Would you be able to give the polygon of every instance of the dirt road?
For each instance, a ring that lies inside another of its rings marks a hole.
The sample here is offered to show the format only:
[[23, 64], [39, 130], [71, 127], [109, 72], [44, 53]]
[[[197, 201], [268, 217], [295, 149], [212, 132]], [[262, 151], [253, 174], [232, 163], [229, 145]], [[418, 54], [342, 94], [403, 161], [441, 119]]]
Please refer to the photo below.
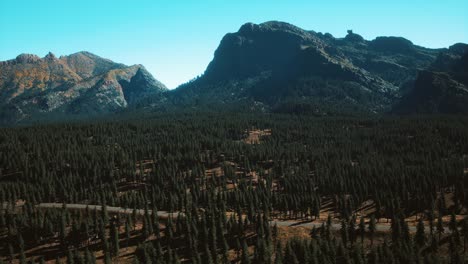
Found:
[[[284, 227], [302, 227], [311, 228], [315, 227], [317, 228], [321, 227], [322, 223], [320, 222], [303, 221], [289, 220], [274, 220], [269, 222], [272, 226], [276, 224], [277, 226]], [[94, 210], [101, 211], [103, 206], [97, 205], [72, 204], [67, 204], [66, 209], [85, 210], [87, 206], [90, 210]], [[115, 207], [107, 206], [107, 211], [111, 213], [132, 214], [134, 210], [129, 208]], [[180, 212], [176, 212], [170, 213], [166, 211], [158, 211], [157, 213], [159, 218], [167, 218], [171, 216], [176, 219], [179, 215], [184, 218], [184, 213]], [[376, 223], [376, 232], [389, 232], [391, 227], [389, 223]], [[40, 203], [35, 207], [42, 208], [62, 208], [64, 204], [58, 203]], [[331, 225], [331, 230], [337, 231], [341, 229], [341, 223], [334, 221]], [[408, 226], [410, 233], [416, 232], [416, 226]], [[139, 215], [144, 215], [145, 211], [142, 209], [137, 209], [136, 212]], [[444, 227], [444, 232], [449, 233], [450, 231], [448, 227]], [[428, 226], [426, 226], [425, 231], [429, 232]], [[147, 212], [152, 213], [152, 211], [150, 210]], [[367, 229], [367, 223], [366, 226]]]
[[[74, 204], [66, 204], [66, 209], [85, 210], [88, 206], [89, 210], [94, 210], [101, 211], [103, 206], [99, 205]], [[107, 210], [109, 213], [132, 214], [134, 210], [129, 208], [115, 207], [107, 206]], [[184, 214], [178, 212], [170, 213], [166, 211], [157, 211], [158, 217], [167, 218], [171, 215], [173, 218], [177, 218], [180, 213], [183, 218]], [[58, 203], [41, 203], [36, 206], [38, 208], [62, 208], [64, 204]], [[139, 215], [144, 215], [145, 211], [142, 209], [137, 209], [136, 212]], [[147, 212], [152, 213], [152, 209]]]

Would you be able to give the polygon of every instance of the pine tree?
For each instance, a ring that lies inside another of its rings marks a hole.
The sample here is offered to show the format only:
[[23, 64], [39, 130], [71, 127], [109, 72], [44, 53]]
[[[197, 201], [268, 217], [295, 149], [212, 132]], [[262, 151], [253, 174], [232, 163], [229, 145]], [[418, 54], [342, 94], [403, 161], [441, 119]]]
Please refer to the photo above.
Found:
[[106, 235], [106, 230], [103, 221], [99, 221], [99, 236], [101, 240], [102, 244], [103, 251], [105, 252], [105, 253], [109, 251], [109, 244]]
[[423, 247], [425, 245], [426, 241], [425, 229], [424, 224], [422, 220], [422, 218], [420, 218], [417, 225], [417, 229], [415, 237], [415, 241], [416, 243], [419, 247]]
[[105, 253], [104, 262], [106, 264], [112, 264], [112, 262], [110, 254], [107, 252]]
[[445, 233], [444, 232], [444, 230], [442, 216], [439, 212], [437, 224], [437, 227], [438, 239], [440, 243], [441, 238], [441, 234]]
[[293, 264], [299, 264], [299, 262], [295, 253], [293, 249], [290, 241], [287, 242], [286, 247], [284, 255], [284, 263]]
[[462, 227], [461, 231], [463, 236], [463, 251], [465, 254], [466, 250], [466, 244], [468, 240], [468, 217], [465, 217], [462, 222]]
[[341, 224], [341, 230], [340, 228], [341, 237], [343, 244], [346, 247], [347, 244], [349, 239], [349, 232], [346, 220], [344, 219], [342, 219]]
[[108, 213], [107, 206], [104, 200], [103, 203], [101, 207], [101, 218], [103, 222], [104, 226], [107, 226], [109, 222], [109, 218]]
[[361, 246], [363, 249], [364, 245], [365, 229], [365, 222], [364, 217], [362, 217], [360, 218], [359, 227], [359, 232], [361, 240]]
[[20, 250], [19, 255], [20, 263], [22, 264], [26, 264], [26, 256], [24, 252], [24, 242], [23, 237], [20, 233], [18, 240], [19, 240], [18, 245], [19, 243], [19, 252]]
[[15, 257], [15, 254], [13, 246], [9, 243], [8, 242], [8, 247], [9, 257], [10, 255], [9, 259], [10, 263], [12, 262]]
[[431, 237], [430, 246], [430, 251], [434, 253], [436, 253], [438, 250], [439, 245], [438, 245], [439, 243], [436, 238], [437, 237], [433, 236]]
[[325, 238], [326, 240], [330, 240], [331, 236], [332, 220], [332, 216], [329, 214], [328, 214], [326, 223], [325, 232]]
[[427, 215], [429, 225], [430, 235], [432, 238], [434, 231], [434, 211], [432, 208]]
[[274, 240], [275, 241], [276, 241], [278, 237], [278, 228], [276, 223], [275, 221], [275, 226], [274, 224], [272, 232], [272, 236]]
[[377, 264], [381, 263], [379, 257], [379, 255], [378, 250], [377, 252], [375, 248], [371, 248], [373, 249], [370, 251], [368, 262], [370, 264]]
[[283, 262], [283, 254], [282, 245], [280, 241], [278, 241], [276, 245], [275, 259], [274, 263], [277, 264], [282, 264]]
[[[130, 239], [131, 238], [130, 231], [131, 233], [130, 229], [131, 229], [129, 221], [127, 220], [125, 223], [125, 233], [126, 247], [130, 246], [129, 245]], [[130, 219], [129, 217], [128, 219]]]
[[349, 239], [351, 243], [352, 246], [356, 240], [356, 218], [354, 214], [351, 218], [349, 225], [349, 231], [348, 229], [349, 235]]
[[88, 264], [95, 264], [95, 260], [94, 253], [93, 253], [87, 248], [86, 247], [85, 254], [85, 263]]
[[236, 237], [235, 240], [235, 250], [237, 259], [240, 259], [242, 248], [239, 238]]
[[[26, 264], [26, 256], [24, 250], [25, 249], [20, 248], [19, 258], [20, 260], [20, 264]], [[72, 262], [71, 264], [73, 264]]]
[[254, 263], [262, 263], [266, 264], [271, 262], [271, 253], [263, 238], [257, 237], [257, 244], [255, 248], [255, 254]]
[[248, 251], [248, 247], [246, 242], [243, 238], [242, 243], [242, 249], [241, 264], [251, 264], [250, 259]]
[[392, 240], [395, 244], [399, 243], [401, 238], [402, 238], [402, 232], [401, 223], [398, 218], [394, 217], [393, 217], [391, 222]]
[[119, 253], [119, 233], [113, 222], [112, 222], [110, 226], [110, 230], [109, 234], [110, 238], [109, 240], [111, 245], [110, 246], [111, 255], [115, 257], [118, 257]]
[[450, 217], [449, 228], [452, 233], [453, 234], [457, 229], [457, 225], [456, 216], [454, 212], [452, 212]]
[[73, 252], [69, 249], [67, 253], [67, 262], [65, 263], [70, 264], [74, 264], [74, 256]]
[[369, 234], [371, 242], [371, 246], [373, 246], [375, 232], [376, 230], [376, 220], [374, 215], [372, 214], [369, 222], [368, 225]]
[[208, 246], [205, 246], [204, 263], [209, 264], [214, 264], [213, 258], [212, 257], [212, 253], [210, 251]]

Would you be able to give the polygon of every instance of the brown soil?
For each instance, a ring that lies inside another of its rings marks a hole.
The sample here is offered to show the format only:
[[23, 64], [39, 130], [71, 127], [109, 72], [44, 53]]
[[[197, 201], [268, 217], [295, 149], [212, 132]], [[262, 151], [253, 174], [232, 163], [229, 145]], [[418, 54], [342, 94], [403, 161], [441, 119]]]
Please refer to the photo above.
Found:
[[244, 143], [249, 144], [260, 144], [261, 142], [261, 138], [265, 136], [270, 136], [271, 134], [271, 129], [266, 129], [262, 130], [258, 129], [253, 129], [255, 130], [249, 130], [245, 132], [249, 135], [243, 140]]

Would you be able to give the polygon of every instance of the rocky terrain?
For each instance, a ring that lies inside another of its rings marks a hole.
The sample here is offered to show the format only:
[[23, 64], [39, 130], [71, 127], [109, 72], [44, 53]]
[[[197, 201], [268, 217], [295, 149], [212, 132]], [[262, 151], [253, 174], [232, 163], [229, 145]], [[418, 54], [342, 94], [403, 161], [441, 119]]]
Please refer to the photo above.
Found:
[[468, 114], [468, 45], [464, 44], [458, 44], [450, 47], [447, 51], [441, 52], [435, 62], [426, 70], [419, 73], [413, 89], [394, 107], [394, 112], [402, 114], [412, 114], [416, 113], [431, 114], [437, 113], [448, 114]]
[[147, 95], [157, 96], [168, 89], [153, 77], [142, 65], [127, 66], [122, 64], [116, 63], [87, 52], [79, 52], [74, 54], [57, 58], [54, 54], [50, 53], [43, 58], [29, 54], [21, 54], [16, 59], [0, 62], [0, 93], [1, 109], [0, 113], [2, 122], [14, 122], [41, 118], [64, 117], [68, 118], [82, 116], [86, 117], [116, 112], [125, 108]]
[[[175, 93], [176, 101], [191, 105], [205, 103], [212, 105], [220, 104], [227, 108], [233, 103], [243, 104], [257, 110], [285, 112], [308, 112], [323, 115], [334, 113], [387, 113], [408, 93], [412, 90], [420, 72], [426, 70], [436, 62], [445, 63], [447, 59], [439, 54], [451, 57], [456, 49], [430, 49], [418, 46], [406, 39], [399, 37], [378, 37], [370, 42], [349, 29], [345, 38], [335, 38], [330, 34], [304, 30], [287, 23], [274, 21], [258, 24], [247, 23], [240, 28], [238, 32], [227, 34], [222, 40], [212, 61], [207, 68], [204, 75], [197, 79], [180, 87]], [[458, 51], [463, 50], [458, 44]]]

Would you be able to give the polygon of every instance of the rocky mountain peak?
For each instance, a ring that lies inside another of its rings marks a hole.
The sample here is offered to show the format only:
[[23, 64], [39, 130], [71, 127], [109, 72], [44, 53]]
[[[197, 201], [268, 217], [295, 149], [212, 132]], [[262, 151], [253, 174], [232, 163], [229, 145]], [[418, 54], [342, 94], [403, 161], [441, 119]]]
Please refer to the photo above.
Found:
[[153, 78], [150, 73], [146, 71], [142, 65], [127, 66], [98, 56], [88, 52], [80, 52], [58, 58], [50, 52], [43, 58], [29, 54], [22, 54], [13, 60], [0, 62], [0, 124], [4, 119], [15, 121], [45, 115], [90, 115], [115, 112], [124, 109], [133, 103], [149, 96], [157, 96], [168, 88]]
[[403, 53], [411, 51], [415, 50], [414, 49], [414, 44], [410, 41], [402, 37], [395, 37], [391, 36], [389, 37], [378, 37], [370, 42], [370, 47], [378, 51], [387, 52], [396, 52]]
[[238, 31], [239, 33], [246, 34], [252, 33], [256, 32], [260, 30], [260, 26], [256, 24], [252, 23], [248, 22], [250, 23], [244, 23], [246, 24], [242, 25]]
[[32, 54], [27, 54], [23, 53], [23, 54], [18, 55], [15, 60], [17, 64], [18, 63], [36, 63], [42, 60], [41, 59], [41, 58], [36, 55]]
[[242, 76], [252, 76], [263, 72], [272, 70], [280, 65], [284, 65], [290, 62], [293, 57], [298, 55], [304, 47], [319, 47], [323, 46], [323, 42], [317, 36], [295, 26], [284, 22], [274, 21], [270, 21], [261, 24], [247, 23], [241, 26], [238, 32], [226, 34], [215, 52], [215, 57], [206, 70], [205, 74], [208, 78], [219, 79], [226, 78], [230, 79]]
[[147, 87], [151, 87], [158, 90], [167, 90], [167, 87], [163, 84], [154, 78], [152, 74], [148, 72], [144, 66], [142, 65], [135, 65], [139, 68], [138, 69], [135, 74], [132, 78], [131, 81], [139, 84], [147, 83], [145, 84]]
[[56, 56], [51, 52], [50, 52], [43, 58], [46, 60], [51, 61], [58, 60]]
[[364, 38], [360, 35], [353, 32], [353, 30], [347, 30], [347, 35], [345, 36], [345, 40], [352, 42], [364, 42]]
[[457, 43], [449, 47], [449, 51], [458, 55], [464, 55], [468, 53], [468, 44], [462, 43]]

